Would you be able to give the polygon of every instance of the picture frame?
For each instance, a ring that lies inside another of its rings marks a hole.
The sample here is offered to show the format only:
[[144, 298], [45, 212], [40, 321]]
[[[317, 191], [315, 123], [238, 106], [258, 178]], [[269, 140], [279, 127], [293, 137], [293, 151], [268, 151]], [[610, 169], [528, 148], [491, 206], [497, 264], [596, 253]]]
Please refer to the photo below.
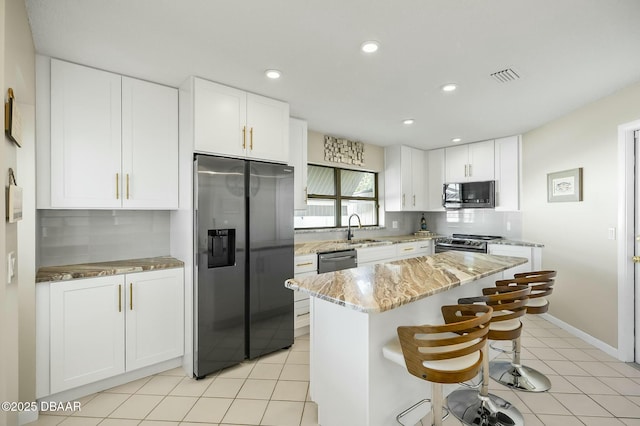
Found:
[[22, 147], [22, 117], [19, 109], [16, 103], [14, 94], [12, 88], [8, 88], [8, 100], [5, 104], [5, 133], [18, 147]]
[[548, 202], [575, 202], [583, 200], [583, 187], [582, 182], [583, 172], [583, 168], [574, 168], [576, 169], [571, 169], [547, 174], [547, 186]]

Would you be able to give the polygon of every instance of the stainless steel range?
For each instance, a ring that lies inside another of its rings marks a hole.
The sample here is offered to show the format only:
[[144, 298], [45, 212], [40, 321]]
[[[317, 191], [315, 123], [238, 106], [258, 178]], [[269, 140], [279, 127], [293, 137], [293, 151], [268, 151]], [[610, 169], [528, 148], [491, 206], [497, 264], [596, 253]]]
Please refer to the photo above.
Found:
[[472, 235], [468, 234], [453, 234], [451, 238], [447, 237], [443, 238], [438, 238], [435, 243], [435, 253], [445, 252], [446, 251], [461, 251], [481, 253], [487, 253], [488, 249], [487, 248], [488, 241], [494, 240], [503, 238], [500, 236]]

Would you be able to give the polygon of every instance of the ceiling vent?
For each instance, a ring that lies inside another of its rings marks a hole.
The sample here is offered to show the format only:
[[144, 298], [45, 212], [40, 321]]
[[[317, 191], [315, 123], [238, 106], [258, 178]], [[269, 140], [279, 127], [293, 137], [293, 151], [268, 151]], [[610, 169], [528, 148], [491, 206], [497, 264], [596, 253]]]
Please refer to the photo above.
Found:
[[512, 68], [508, 68], [491, 74], [489, 75], [496, 81], [500, 83], [506, 83], [520, 79], [520, 77]]

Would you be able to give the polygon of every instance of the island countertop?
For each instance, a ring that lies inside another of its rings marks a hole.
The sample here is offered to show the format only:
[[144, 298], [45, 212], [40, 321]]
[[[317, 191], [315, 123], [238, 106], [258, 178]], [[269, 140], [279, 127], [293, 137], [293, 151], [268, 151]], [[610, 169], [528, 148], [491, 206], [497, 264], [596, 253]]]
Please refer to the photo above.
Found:
[[479, 279], [528, 262], [525, 258], [501, 256], [467, 252], [449, 251], [432, 255], [378, 264], [287, 280], [285, 286], [293, 290], [299, 290], [315, 297], [365, 313], [376, 313], [383, 312]]

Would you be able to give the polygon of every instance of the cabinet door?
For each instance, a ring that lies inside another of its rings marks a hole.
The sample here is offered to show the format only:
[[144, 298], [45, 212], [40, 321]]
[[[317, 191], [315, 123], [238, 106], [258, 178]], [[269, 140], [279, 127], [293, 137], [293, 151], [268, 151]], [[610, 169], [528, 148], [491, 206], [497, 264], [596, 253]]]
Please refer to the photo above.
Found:
[[143, 209], [176, 209], [178, 205], [178, 95], [176, 89], [131, 78], [122, 77], [122, 139], [123, 207]]
[[129, 371], [181, 356], [184, 352], [184, 326], [183, 291], [184, 285], [183, 268], [153, 271], [126, 275], [126, 369]]
[[445, 211], [442, 202], [443, 186], [445, 178], [444, 174], [445, 172], [445, 149], [439, 149], [435, 150], [427, 151], [427, 200], [425, 209], [431, 211]]
[[125, 327], [124, 284], [122, 275], [52, 283], [50, 289], [50, 354], [51, 394], [120, 374], [125, 371], [124, 333]]
[[307, 207], [307, 143], [308, 133], [307, 122], [302, 120], [291, 118], [289, 124], [290, 156], [290, 163], [294, 168], [294, 209], [299, 210], [305, 210]]
[[468, 181], [481, 181], [492, 180], [495, 178], [494, 165], [495, 160], [494, 147], [494, 140], [468, 144], [469, 150], [469, 162]]
[[246, 123], [246, 92], [200, 79], [194, 78], [194, 149], [199, 152], [244, 157], [246, 153], [245, 147], [248, 146], [249, 130], [244, 131]]
[[469, 150], [468, 145], [462, 145], [448, 148], [445, 148], [446, 176], [446, 182], [462, 182], [467, 180], [468, 173], [469, 153], [468, 155]]
[[496, 190], [496, 211], [500, 210], [505, 211], [519, 211], [520, 176], [520, 140], [519, 135], [495, 140], [495, 168]]
[[400, 160], [400, 173], [401, 177], [400, 181], [401, 189], [401, 207], [402, 211], [409, 211], [414, 210], [415, 199], [413, 191], [412, 170], [411, 168], [412, 164], [413, 148], [402, 146], [400, 150], [401, 151]]
[[417, 149], [411, 149], [412, 154], [411, 157], [411, 177], [412, 193], [411, 206], [410, 210], [415, 211], [424, 211], [426, 207], [426, 203], [427, 181], [426, 177], [427, 173], [426, 166], [426, 154], [424, 151]]
[[522, 265], [519, 265], [504, 271], [504, 278], [507, 279], [513, 278], [515, 273], [525, 272], [533, 270], [532, 265], [532, 248], [525, 246], [518, 246], [494, 244], [488, 244], [488, 254], [495, 255], [527, 258], [528, 262]]
[[384, 148], [384, 168], [385, 166], [384, 175], [384, 207], [385, 211], [402, 211], [402, 178], [401, 155], [401, 146], [390, 146]]
[[51, 206], [58, 208], [120, 208], [122, 195], [121, 188], [122, 179], [121, 170], [121, 76], [111, 73], [52, 59], [51, 64]]
[[247, 94], [247, 156], [256, 159], [268, 160], [285, 163], [289, 163], [289, 106], [287, 103], [252, 94]]

